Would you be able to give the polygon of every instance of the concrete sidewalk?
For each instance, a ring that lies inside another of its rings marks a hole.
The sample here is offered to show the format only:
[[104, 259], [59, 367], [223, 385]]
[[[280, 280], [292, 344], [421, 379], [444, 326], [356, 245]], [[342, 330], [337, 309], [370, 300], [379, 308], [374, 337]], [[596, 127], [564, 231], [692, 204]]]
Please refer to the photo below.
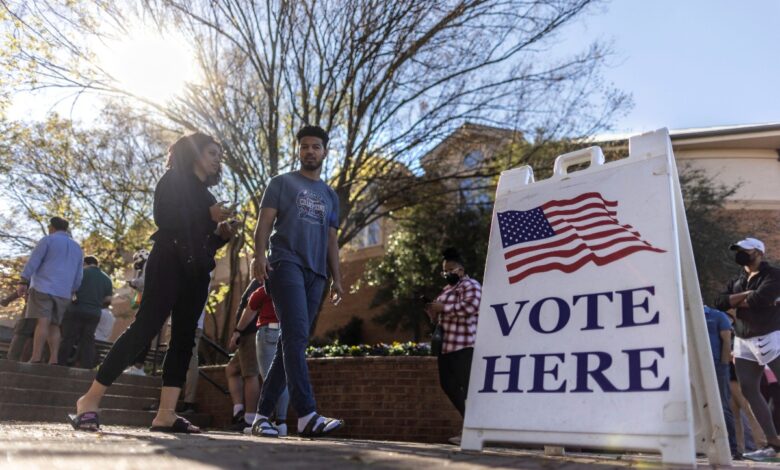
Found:
[[[566, 469], [583, 468], [604, 469], [634, 467], [658, 467], [658, 457], [652, 456], [639, 460], [637, 456], [577, 454], [560, 457], [546, 457], [539, 451], [511, 449], [489, 449], [482, 453], [462, 452], [454, 446], [395, 442], [355, 440], [309, 440], [295, 437], [265, 440], [243, 435], [215, 432], [199, 435], [179, 436], [151, 433], [142, 428], [113, 426], [105, 426], [104, 432], [96, 434], [76, 432], [66, 424], [0, 422], [0, 469], [99, 469], [104, 470], [127, 469], [159, 470], [284, 468], [337, 470], [362, 468], [395, 469], [424, 469], [435, 468], [462, 469]], [[745, 462], [738, 462], [740, 468], [776, 468], [780, 466]]]

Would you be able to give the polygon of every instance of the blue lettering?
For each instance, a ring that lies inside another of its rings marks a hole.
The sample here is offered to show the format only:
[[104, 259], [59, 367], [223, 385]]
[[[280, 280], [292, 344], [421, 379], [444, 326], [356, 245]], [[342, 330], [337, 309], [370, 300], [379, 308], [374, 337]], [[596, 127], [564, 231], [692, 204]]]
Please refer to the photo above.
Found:
[[574, 296], [572, 300], [572, 305], [576, 305], [578, 301], [583, 298], [587, 299], [586, 305], [587, 309], [586, 326], [581, 329], [582, 331], [604, 329], [604, 327], [599, 325], [598, 318], [598, 300], [600, 296], [604, 296], [611, 302], [613, 299], [613, 292], [600, 292], [598, 293], [587, 294]]
[[640, 291], [645, 291], [649, 292], [651, 296], [655, 294], [654, 286], [650, 286], [641, 288], [619, 291], [615, 292], [621, 296], [622, 316], [622, 323], [616, 326], [619, 328], [641, 326], [659, 323], [659, 313], [657, 310], [650, 320], [642, 323], [637, 322], [634, 316], [634, 312], [638, 307], [648, 313], [650, 312], [649, 305], [649, 296], [644, 298], [641, 303], [635, 304], [634, 293]]
[[496, 314], [500, 329], [504, 336], [508, 336], [515, 324], [522, 310], [529, 301], [517, 301], [518, 308], [514, 317], [510, 325], [504, 307], [508, 305], [507, 303], [491, 305]]
[[562, 364], [564, 361], [564, 353], [559, 353], [555, 354], [532, 354], [529, 356], [534, 358], [534, 368], [533, 387], [527, 392], [532, 393], [560, 393], [565, 392], [566, 380], [563, 380], [557, 389], [544, 389], [544, 379], [546, 375], [551, 375], [554, 379], [558, 380], [558, 370], [559, 364], [555, 364], [550, 370], [546, 369], [545, 361], [549, 357], [553, 357], [558, 359]]
[[[536, 331], [540, 333], [550, 334], [559, 331], [567, 325], [570, 318], [570, 309], [568, 303], [562, 299], [553, 297], [548, 297], [537, 302], [532, 308], [529, 315], [530, 326]], [[548, 331], [543, 329], [541, 325], [540, 316], [542, 306], [548, 301], [552, 301], [557, 305], [558, 315], [557, 323], [554, 328]]]
[[496, 393], [494, 386], [494, 379], [496, 375], [507, 375], [509, 376], [507, 389], [503, 393], [523, 393], [519, 388], [519, 381], [520, 361], [526, 355], [508, 355], [510, 362], [510, 367], [508, 371], [496, 371], [496, 361], [503, 356], [488, 356], [484, 357], [486, 363], [486, 368], [484, 386], [478, 393]]
[[658, 377], [658, 361], [656, 358], [650, 365], [643, 367], [641, 354], [648, 351], [656, 354], [662, 358], [664, 357], [664, 348], [646, 348], [644, 349], [623, 350], [628, 356], [629, 387], [626, 391], [632, 392], [655, 391], [669, 391], [669, 377], [665, 378], [661, 385], [655, 388], [644, 388], [642, 382], [642, 371], [650, 371], [654, 377]]
[[[612, 364], [612, 358], [607, 352], [594, 351], [589, 352], [575, 352], [571, 354], [576, 357], [577, 361], [576, 372], [577, 370], [576, 387], [570, 391], [576, 393], [582, 392], [591, 393], [594, 391], [588, 387], [588, 376], [592, 377], [603, 392], [620, 392], [605, 375], [603, 371], [609, 368]], [[595, 356], [598, 360], [595, 369], [589, 369], [589, 356]]]

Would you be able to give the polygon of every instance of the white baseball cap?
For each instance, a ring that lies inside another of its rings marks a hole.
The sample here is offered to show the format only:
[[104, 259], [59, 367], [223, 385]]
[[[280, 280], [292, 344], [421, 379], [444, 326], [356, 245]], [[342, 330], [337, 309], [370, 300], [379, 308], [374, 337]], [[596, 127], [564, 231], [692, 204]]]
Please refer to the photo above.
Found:
[[740, 249], [745, 250], [758, 250], [765, 254], [765, 246], [763, 242], [757, 239], [753, 238], [746, 238], [741, 240], [730, 246], [730, 250], [736, 250]]

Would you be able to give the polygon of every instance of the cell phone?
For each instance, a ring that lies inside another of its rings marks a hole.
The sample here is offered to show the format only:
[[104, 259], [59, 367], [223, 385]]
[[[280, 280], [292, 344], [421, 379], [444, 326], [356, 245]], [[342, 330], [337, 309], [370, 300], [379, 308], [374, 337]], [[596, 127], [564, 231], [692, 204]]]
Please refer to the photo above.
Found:
[[238, 203], [232, 203], [229, 201], [221, 201], [220, 200], [219, 205], [233, 213], [235, 213], [238, 206]]

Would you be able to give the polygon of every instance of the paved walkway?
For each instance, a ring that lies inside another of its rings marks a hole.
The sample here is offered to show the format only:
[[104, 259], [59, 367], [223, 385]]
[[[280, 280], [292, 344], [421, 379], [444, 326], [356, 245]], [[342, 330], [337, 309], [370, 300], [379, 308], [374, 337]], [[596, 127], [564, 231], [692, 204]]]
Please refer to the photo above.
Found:
[[[0, 423], [0, 469], [86, 469], [117, 470], [132, 469], [155, 470], [245, 469], [263, 468], [322, 469], [336, 470], [361, 468], [392, 469], [428, 469], [432, 468], [463, 469], [569, 469], [582, 468], [605, 469], [635, 467], [658, 467], [658, 458], [653, 456], [640, 460], [613, 455], [574, 454], [563, 457], [545, 457], [541, 452], [513, 449], [490, 449], [480, 453], [462, 452], [453, 446], [394, 442], [349, 440], [308, 440], [295, 437], [267, 440], [242, 435], [219, 432], [188, 436], [153, 434], [141, 428], [106, 426], [104, 432], [97, 434], [74, 432], [67, 424]], [[780, 468], [778, 464], [770, 466], [749, 462], [739, 462], [739, 468]]]

